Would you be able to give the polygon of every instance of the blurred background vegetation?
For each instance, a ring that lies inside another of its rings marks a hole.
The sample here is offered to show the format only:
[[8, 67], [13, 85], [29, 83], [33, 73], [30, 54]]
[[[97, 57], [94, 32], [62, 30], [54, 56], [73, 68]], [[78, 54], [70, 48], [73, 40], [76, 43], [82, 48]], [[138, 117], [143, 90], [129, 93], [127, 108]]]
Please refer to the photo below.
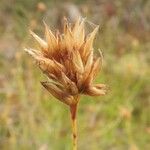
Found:
[[37, 0], [0, 0], [0, 150], [70, 150], [72, 146], [70, 118], [67, 107], [63, 104], [53, 98], [40, 84], [45, 78], [33, 62], [31, 58], [23, 51], [24, 47], [35, 45], [28, 32], [29, 28], [42, 36], [44, 31], [42, 20], [45, 20], [52, 29], [61, 27], [62, 16], [67, 16], [71, 22], [74, 22], [78, 16], [87, 17], [86, 25], [89, 32], [98, 24], [101, 26], [95, 42], [95, 54], [100, 47], [104, 55], [104, 63], [103, 68], [97, 80], [108, 85], [111, 89], [106, 96], [94, 98], [83, 96], [80, 103], [78, 118], [79, 150], [150, 150], [150, 68], [149, 70], [150, 61], [150, 0], [144, 0], [86, 0], [45, 0], [41, 1]]

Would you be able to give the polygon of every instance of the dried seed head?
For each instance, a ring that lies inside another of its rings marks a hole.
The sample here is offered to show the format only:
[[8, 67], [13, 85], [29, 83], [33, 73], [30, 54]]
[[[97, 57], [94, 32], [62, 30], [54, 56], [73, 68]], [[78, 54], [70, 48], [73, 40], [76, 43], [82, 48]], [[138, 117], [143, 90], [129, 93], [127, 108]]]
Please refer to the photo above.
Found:
[[105, 95], [106, 91], [106, 86], [103, 84], [93, 84], [93, 80], [94, 80], [99, 70], [101, 63], [101, 56], [95, 59], [93, 53], [93, 42], [96, 34], [98, 30], [97, 26], [92, 33], [86, 36], [84, 29], [84, 19], [78, 19], [75, 24], [71, 26], [65, 18], [64, 25], [64, 30], [61, 35], [58, 31], [54, 34], [44, 22], [45, 28], [45, 36], [46, 40], [41, 39], [41, 38], [31, 31], [30, 32], [33, 37], [39, 45], [41, 49], [41, 51], [36, 50], [32, 49], [25, 49], [36, 61], [41, 70], [47, 75], [50, 81], [42, 82], [42, 85], [55, 97], [66, 104], [71, 105], [76, 103], [79, 101], [75, 98], [82, 94], [84, 94], [92, 96], [96, 96]]

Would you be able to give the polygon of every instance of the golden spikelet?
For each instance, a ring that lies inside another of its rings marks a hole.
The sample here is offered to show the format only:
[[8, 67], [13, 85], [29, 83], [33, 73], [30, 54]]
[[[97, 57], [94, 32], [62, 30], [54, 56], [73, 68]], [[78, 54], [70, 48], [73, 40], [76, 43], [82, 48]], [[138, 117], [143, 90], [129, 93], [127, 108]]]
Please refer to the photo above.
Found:
[[31, 31], [30, 32], [33, 37], [39, 45], [41, 49], [41, 51], [36, 50], [32, 49], [25, 49], [36, 61], [41, 70], [47, 75], [50, 80], [42, 83], [43, 86], [55, 97], [69, 106], [78, 102], [76, 99], [80, 94], [84, 94], [92, 96], [98, 96], [106, 94], [106, 86], [103, 84], [93, 84], [93, 80], [94, 80], [99, 70], [101, 63], [102, 57], [94, 58], [93, 51], [93, 42], [96, 34], [98, 30], [98, 27], [95, 28], [93, 32], [86, 36], [84, 28], [84, 23], [85, 23], [83, 19], [78, 19], [75, 24], [71, 26], [65, 18], [64, 23], [64, 29], [62, 35], [58, 32], [54, 33], [50, 30], [48, 26], [44, 22], [45, 28], [45, 36], [46, 40], [41, 39], [40, 37]]
[[96, 76], [99, 71], [102, 60], [102, 56], [95, 58], [93, 51], [93, 42], [96, 34], [98, 30], [98, 27], [95, 28], [92, 33], [86, 36], [84, 28], [84, 20], [78, 19], [75, 24], [71, 26], [65, 18], [64, 23], [64, 29], [61, 35], [58, 30], [55, 34], [50, 30], [48, 26], [44, 22], [45, 28], [45, 40], [41, 39], [41, 38], [31, 31], [30, 32], [34, 39], [36, 40], [40, 47], [41, 51], [33, 49], [25, 49], [25, 51], [29, 53], [36, 61], [39, 67], [48, 77], [48, 81], [42, 82], [41, 83], [52, 95], [62, 102], [70, 106], [70, 110], [72, 123], [73, 143], [73, 150], [77, 150], [77, 130], [76, 119], [77, 105], [79, 101], [79, 95], [83, 94], [91, 96], [96, 96], [105, 95], [106, 91], [106, 86], [103, 84], [94, 84], [93, 82]]

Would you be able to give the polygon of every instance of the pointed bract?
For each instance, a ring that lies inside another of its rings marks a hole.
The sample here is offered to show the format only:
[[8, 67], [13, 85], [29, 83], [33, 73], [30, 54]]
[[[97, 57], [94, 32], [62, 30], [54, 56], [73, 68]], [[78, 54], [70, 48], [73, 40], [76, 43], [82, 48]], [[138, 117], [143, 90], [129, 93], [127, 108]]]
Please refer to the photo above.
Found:
[[55, 97], [59, 100], [68, 105], [70, 105], [74, 103], [74, 101], [73, 96], [72, 96], [65, 92], [61, 89], [56, 86], [55, 84], [48, 82], [41, 82], [42, 85]]
[[48, 48], [49, 54], [53, 52], [53, 50], [55, 50], [57, 46], [57, 40], [53, 33], [52, 32], [48, 27], [46, 23], [44, 22], [43, 22], [45, 26], [45, 36], [48, 46]]
[[37, 35], [33, 32], [30, 30], [30, 34], [32, 35], [39, 45], [43, 50], [47, 50], [48, 46], [48, 44]]
[[93, 42], [96, 34], [99, 28], [99, 27], [100, 26], [96, 27], [92, 33], [87, 37], [84, 47], [83, 52], [83, 56], [86, 57], [87, 57], [90, 52], [91, 49], [92, 51], [93, 47]]

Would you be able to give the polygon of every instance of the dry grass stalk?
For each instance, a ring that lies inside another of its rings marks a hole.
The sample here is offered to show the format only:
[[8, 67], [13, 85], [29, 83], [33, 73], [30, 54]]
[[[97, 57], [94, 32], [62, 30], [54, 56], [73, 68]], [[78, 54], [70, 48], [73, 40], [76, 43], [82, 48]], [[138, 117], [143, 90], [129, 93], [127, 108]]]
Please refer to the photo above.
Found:
[[73, 134], [74, 146], [74, 150], [78, 149], [77, 148], [77, 138], [76, 119], [77, 103], [78, 105], [80, 95], [83, 94], [91, 96], [96, 96], [105, 95], [106, 91], [106, 86], [103, 84], [93, 84], [93, 81], [99, 71], [101, 64], [102, 59], [101, 56], [96, 58], [93, 53], [93, 41], [98, 30], [98, 25], [93, 32], [86, 36], [84, 28], [84, 23], [85, 23], [83, 19], [78, 19], [73, 26], [68, 23], [67, 19], [64, 19], [64, 29], [62, 35], [58, 30], [55, 34], [50, 30], [48, 26], [44, 22], [45, 28], [45, 36], [46, 40], [41, 39], [41, 38], [31, 31], [30, 32], [33, 37], [39, 45], [42, 51], [40, 51], [33, 49], [25, 49], [36, 61], [40, 69], [48, 76], [49, 80], [41, 83], [53, 96], [70, 107], [71, 116], [72, 122]]

